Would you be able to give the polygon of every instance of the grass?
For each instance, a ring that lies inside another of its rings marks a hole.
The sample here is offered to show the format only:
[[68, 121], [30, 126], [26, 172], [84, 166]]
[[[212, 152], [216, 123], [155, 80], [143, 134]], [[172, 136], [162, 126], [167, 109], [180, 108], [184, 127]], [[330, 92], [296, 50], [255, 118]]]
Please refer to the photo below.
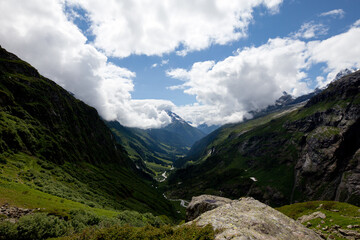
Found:
[[326, 215], [326, 218], [324, 219], [317, 218], [305, 223], [309, 228], [320, 232], [328, 238], [329, 237], [333, 239], [346, 239], [345, 237], [330, 231], [330, 229], [337, 227], [343, 229], [356, 231], [360, 234], [360, 228], [347, 229], [349, 225], [360, 225], [360, 208], [347, 203], [338, 202], [330, 201], [310, 201], [312, 202], [296, 203], [291, 205], [287, 205], [276, 209], [291, 218], [296, 220], [300, 217], [304, 215], [309, 215], [314, 212], [320, 211]]
[[[130, 209], [134, 209], [143, 212], [152, 211], [147, 206], [148, 203], [143, 203], [141, 199], [146, 199], [159, 207], [153, 209], [154, 213], [163, 207], [163, 214], [171, 212], [171, 205], [162, 204], [157, 198], [153, 199], [151, 194], [156, 194], [155, 188], [152, 189], [153, 193], [147, 191], [147, 188], [141, 186], [146, 184], [127, 174], [127, 171], [121, 172], [121, 168], [114, 171], [114, 165], [104, 169], [90, 164], [83, 163], [76, 166], [70, 163], [65, 164], [61, 167], [56, 165], [22, 153], [22, 154], [11, 155], [6, 158], [6, 163], [0, 165], [2, 189], [9, 189], [2, 194], [3, 198], [12, 192], [11, 188], [21, 190], [15, 191], [18, 195], [9, 196], [7, 199], [20, 200], [32, 203], [33, 199], [27, 199], [32, 190], [50, 194], [58, 197], [67, 199], [93, 207], [117, 210]], [[117, 189], [116, 185], [125, 186], [125, 184], [134, 188], [131, 192], [125, 189]], [[163, 198], [158, 192], [158, 198]], [[23, 192], [28, 194], [22, 194]]]
[[154, 177], [162, 173], [168, 169], [173, 165], [173, 161], [180, 156], [185, 155], [188, 150], [185, 146], [181, 147], [177, 145], [154, 140], [150, 134], [146, 130], [129, 128], [124, 127], [117, 123], [113, 122], [107, 122], [107, 124], [112, 131], [115, 135], [118, 142], [123, 145], [132, 160], [139, 165], [145, 164], [146, 168], [142, 168]]
[[4, 205], [6, 203], [11, 206], [15, 206], [23, 208], [34, 209], [40, 209], [39, 212], [45, 212], [53, 214], [59, 216], [67, 216], [71, 210], [77, 209], [80, 210], [85, 210], [96, 214], [102, 216], [112, 217], [116, 216], [120, 212], [113, 210], [109, 210], [91, 207], [88, 205], [62, 198], [36, 190], [24, 184], [11, 182], [7, 182], [2, 180], [0, 183], [0, 205]]
[[315, 138], [319, 140], [324, 139], [328, 139], [332, 137], [332, 136], [339, 135], [340, 133], [340, 129], [336, 127], [326, 126], [320, 126], [322, 127], [318, 127], [315, 131], [312, 131], [309, 135], [309, 137]]
[[95, 109], [77, 99], [52, 81], [41, 76], [28, 64], [20, 60], [4, 59], [8, 54], [4, 49], [0, 49], [3, 58], [0, 63], [0, 96], [1, 100], [0, 109], [0, 180], [3, 185], [10, 184], [23, 184], [31, 189], [100, 209], [117, 210], [133, 209], [143, 213], [151, 212], [157, 215], [168, 215], [173, 218], [177, 218], [178, 214], [169, 202], [152, 186], [153, 182], [151, 178], [139, 171], [129, 158], [121, 145], [115, 143], [114, 137], [99, 116]]
[[144, 227], [128, 227], [130, 226], [120, 227], [118, 226], [96, 230], [90, 228], [79, 234], [72, 236], [61, 238], [58, 240], [101, 240], [99, 239], [106, 240], [138, 239], [155, 240], [208, 240], [215, 239], [216, 232], [210, 224], [202, 228], [194, 225], [184, 225], [177, 227], [173, 227], [166, 225], [165, 226], [159, 227], [146, 226]]
[[[294, 167], [299, 158], [302, 143], [304, 136], [326, 140], [340, 134], [340, 129], [332, 126], [319, 126], [311, 132], [295, 128], [303, 123], [304, 127], [316, 112], [326, 114], [327, 120], [336, 117], [326, 113], [330, 109], [341, 110], [353, 102], [353, 96], [346, 99], [333, 99], [318, 102], [309, 106], [299, 107], [299, 106], [277, 112], [238, 124], [233, 124], [222, 127], [213, 134], [196, 144], [198, 150], [191, 150], [191, 155], [181, 160], [181, 164], [188, 160], [186, 168], [178, 170], [168, 178], [168, 182], [162, 184], [163, 189], [168, 190], [167, 194], [174, 197], [189, 198], [193, 195], [197, 195], [207, 192], [218, 194], [231, 198], [237, 198], [249, 194], [255, 194], [256, 198], [264, 201], [273, 206], [279, 206], [289, 203], [291, 199], [296, 200], [306, 200], [298, 190], [294, 188]], [[268, 188], [283, 199], [279, 201], [268, 197]], [[182, 190], [177, 190], [178, 182], [182, 182]], [[256, 182], [249, 181], [249, 177], [256, 177]], [[213, 154], [208, 154], [211, 150]]]

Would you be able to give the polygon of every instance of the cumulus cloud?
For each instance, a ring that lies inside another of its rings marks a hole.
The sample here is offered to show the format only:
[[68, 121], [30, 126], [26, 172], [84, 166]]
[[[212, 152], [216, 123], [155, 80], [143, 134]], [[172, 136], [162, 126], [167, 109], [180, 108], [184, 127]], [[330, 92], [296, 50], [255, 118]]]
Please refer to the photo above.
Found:
[[189, 70], [180, 68], [167, 70], [167, 75], [185, 82], [180, 85], [169, 87], [173, 90], [182, 88], [185, 93], [196, 96], [198, 103], [174, 108], [181, 116], [197, 125], [202, 123], [213, 124], [221, 124], [240, 121], [249, 117], [248, 111], [263, 108], [273, 103], [285, 91], [295, 96], [301, 95], [310, 91], [306, 82], [308, 70], [314, 65], [320, 63], [325, 63], [326, 67], [323, 71], [324, 76], [316, 76], [317, 87], [323, 87], [333, 80], [338, 72], [346, 68], [355, 69], [360, 69], [360, 46], [356, 43], [360, 36], [360, 27], [356, 21], [348, 31], [321, 41], [304, 41], [292, 38], [281, 38], [271, 39], [265, 44], [258, 47], [251, 47], [238, 50], [236, 54], [218, 62], [208, 61], [194, 63]]
[[63, 12], [65, 1], [47, 1], [46, 5], [40, 0], [24, 1], [18, 0], [0, 1], [0, 41], [3, 47], [15, 53], [33, 65], [44, 75], [52, 79], [82, 100], [95, 107], [106, 120], [119, 120], [123, 125], [146, 128], [163, 126], [171, 121], [163, 109], [173, 108], [173, 104], [167, 101], [145, 100], [133, 100], [130, 95], [134, 88], [132, 79], [135, 77], [135, 73], [107, 62], [107, 57], [91, 45], [87, 44], [87, 39], [75, 25], [70, 21], [78, 16], [73, 12], [67, 15]]
[[346, 12], [342, 9], [336, 9], [326, 12], [320, 14], [320, 16], [324, 17], [327, 16], [331, 16], [335, 18], [337, 17], [342, 18], [344, 17], [345, 13]]
[[360, 19], [356, 21], [353, 25], [353, 27], [359, 27], [360, 25]]
[[201, 0], [186, 1], [182, 0], [174, 0], [170, 2], [161, 0], [124, 0], [120, 1], [112, 0], [103, 1], [91, 0], [67, 0], [68, 5], [80, 7], [87, 11], [87, 15], [91, 22], [91, 31], [95, 37], [94, 44], [97, 48], [104, 50], [107, 56], [126, 57], [132, 54], [159, 55], [175, 51], [180, 55], [185, 55], [190, 51], [202, 50], [213, 44], [226, 44], [246, 36], [248, 26], [252, 19], [253, 8], [263, 5], [272, 13], [277, 11], [283, 0], [260, 0], [244, 1], [222, 0], [211, 0], [207, 1]]
[[312, 21], [310, 22], [304, 23], [298, 31], [289, 35], [295, 38], [300, 38], [309, 39], [318, 37], [318, 36], [327, 34], [328, 28], [326, 27], [322, 24], [317, 24]]
[[[239, 49], [234, 55], [217, 62], [213, 61], [195, 62], [190, 69], [175, 68], [167, 71], [168, 76], [183, 81], [180, 85], [169, 87], [169, 89], [181, 89], [187, 94], [196, 96], [197, 102], [193, 104], [177, 107], [171, 101], [150, 99], [140, 100], [132, 99], [131, 93], [134, 89], [133, 80], [137, 75], [128, 69], [119, 67], [108, 62], [107, 55], [123, 57], [133, 54], [158, 55], [170, 52], [185, 54], [190, 51], [201, 50], [213, 44], [225, 44], [246, 36], [247, 28], [252, 19], [253, 7], [263, 5], [274, 14], [282, 0], [227, 1], [223, 0], [198, 1], [173, 0], [173, 5], [161, 0], [147, 1], [129, 0], [119, 1], [109, 0], [105, 3], [93, 0], [82, 1], [68, 0], [48, 1], [45, 6], [43, 0], [13, 1], [0, 1], [0, 41], [2, 46], [34, 65], [44, 75], [54, 80], [85, 102], [95, 107], [106, 120], [117, 120], [126, 126], [148, 128], [164, 126], [171, 121], [165, 110], [172, 110], [193, 123], [221, 124], [240, 121], [249, 116], [248, 111], [265, 107], [275, 101], [285, 91], [296, 96], [310, 91], [306, 82], [308, 69], [318, 63], [326, 63], [323, 75], [315, 78], [320, 87], [331, 81], [337, 72], [345, 68], [360, 68], [360, 47], [357, 42], [360, 37], [360, 20], [356, 21], [348, 31], [321, 41], [308, 40], [325, 33], [325, 27], [314, 22], [306, 23], [298, 31], [289, 37], [270, 39], [266, 44]], [[94, 35], [94, 40], [90, 45], [89, 41], [72, 21], [82, 17], [70, 9], [75, 6], [87, 10], [87, 15], [82, 20], [90, 24], [89, 34]], [[153, 67], [168, 65], [168, 59], [164, 59], [157, 63], [153, 63]], [[341, 16], [341, 11], [331, 11], [322, 16]], [[65, 4], [70, 4], [69, 12], [64, 12]]]
[[315, 63], [326, 63], [327, 68], [324, 70], [327, 75], [326, 81], [321, 81], [319, 87], [323, 87], [335, 78], [336, 74], [341, 70], [347, 68], [352, 69], [356, 69], [360, 68], [360, 47], [358, 43], [358, 39], [360, 39], [360, 26], [353, 25], [347, 32], [334, 36], [322, 41], [313, 41], [308, 44], [308, 51], [311, 56], [311, 60]]
[[[251, 47], [238, 50], [237, 54], [219, 62], [209, 61], [194, 63], [190, 70], [182, 69], [172, 69], [167, 72], [168, 76], [184, 81], [184, 83], [178, 86], [173, 86], [172, 89], [184, 88], [184, 92], [191, 95], [195, 95], [199, 104], [177, 108], [180, 114], [186, 119], [196, 124], [200, 124], [204, 122], [211, 124], [221, 124], [240, 121], [247, 116], [248, 111], [265, 107], [274, 102], [285, 91], [297, 96], [306, 93], [310, 90], [305, 82], [301, 81], [306, 77], [305, 69], [309, 66], [306, 43], [298, 40], [286, 38], [286, 39], [277, 38], [269, 40], [266, 44], [259, 47]], [[190, 111], [194, 108], [194, 112]]]

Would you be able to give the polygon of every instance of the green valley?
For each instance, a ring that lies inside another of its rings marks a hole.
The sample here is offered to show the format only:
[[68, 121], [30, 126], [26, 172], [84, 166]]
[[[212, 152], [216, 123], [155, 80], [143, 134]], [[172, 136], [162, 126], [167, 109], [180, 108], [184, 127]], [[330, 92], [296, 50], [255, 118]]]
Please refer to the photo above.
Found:
[[297, 201], [320, 200], [318, 199], [345, 201], [359, 206], [360, 191], [356, 188], [360, 180], [358, 171], [359, 161], [360, 134], [359, 127], [360, 94], [358, 89], [360, 84], [360, 72], [358, 71], [330, 84], [328, 88], [310, 99], [304, 106], [299, 105], [242, 123], [224, 126], [195, 144], [190, 151], [188, 156], [178, 160], [175, 166], [184, 166], [169, 177], [168, 181], [167, 194], [173, 198], [182, 198], [189, 199], [193, 196], [203, 193], [212, 194], [233, 198], [244, 196], [251, 196], [273, 206], [279, 206]]
[[[203, 193], [234, 198], [250, 196], [277, 208], [281, 212], [295, 220], [318, 211], [326, 215], [326, 219], [315, 218], [302, 223], [322, 236], [341, 239], [348, 233], [357, 234], [360, 192], [357, 187], [359, 183], [359, 159], [360, 72], [356, 72], [334, 82], [325, 90], [315, 95], [307, 102], [300, 102], [268, 112], [259, 112], [254, 119], [249, 119], [241, 123], [225, 125], [206, 135], [186, 122], [173, 112], [166, 112], [173, 119], [170, 125], [156, 129], [127, 128], [116, 121], [105, 122], [95, 109], [87, 105], [50, 80], [42, 76], [30, 65], [0, 47], [0, 239], [44, 239], [60, 237], [60, 239], [213, 239], [222, 231], [211, 226], [199, 227], [195, 224], [177, 226], [185, 217], [184, 201]], [[171, 173], [167, 179], [161, 174]]]
[[[49, 209], [45, 211], [61, 216], [68, 214], [70, 207], [65, 204], [71, 201], [74, 206], [99, 209], [98, 211], [107, 211], [134, 210], [145, 213], [150, 212], [156, 215], [166, 215], [172, 218], [178, 218], [174, 206], [169, 202], [151, 185], [154, 183], [150, 176], [139, 170], [128, 157], [122, 146], [116, 143], [113, 136], [98, 115], [95, 109], [76, 99], [69, 93], [50, 80], [43, 77], [27, 63], [19, 59], [14, 55], [0, 48], [0, 144], [1, 190], [0, 203], [10, 203], [15, 205]], [[34, 198], [42, 199], [45, 193], [50, 194], [48, 200], [44, 200], [44, 206]], [[56, 206], [50, 203], [56, 198]]]

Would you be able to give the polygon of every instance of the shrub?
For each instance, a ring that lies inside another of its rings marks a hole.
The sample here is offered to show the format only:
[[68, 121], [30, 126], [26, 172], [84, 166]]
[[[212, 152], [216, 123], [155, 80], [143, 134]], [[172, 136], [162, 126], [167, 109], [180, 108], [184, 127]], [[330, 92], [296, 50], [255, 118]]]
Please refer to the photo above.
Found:
[[159, 226], [164, 224], [162, 220], [158, 217], [153, 216], [151, 213], [140, 214], [140, 213], [133, 211], [125, 210], [118, 215], [117, 218], [121, 221], [122, 225], [128, 224], [128, 225], [136, 227], [142, 227], [148, 225], [155, 226]]
[[215, 232], [211, 225], [208, 225], [202, 228], [194, 225], [185, 225], [178, 227], [172, 227], [168, 225], [164, 225], [158, 228], [152, 226], [138, 227], [132, 227], [128, 225], [123, 227], [115, 226], [98, 230], [93, 228], [89, 228], [85, 230], [80, 234], [62, 238], [64, 240], [108, 240], [136, 239], [159, 240], [210, 240], [215, 238]]
[[7, 160], [1, 153], [0, 158], [0, 164], [7, 164]]
[[19, 219], [19, 222], [15, 225], [17, 225], [17, 229], [18, 239], [25, 239], [29, 240], [34, 239], [45, 239], [53, 237], [57, 237], [65, 235], [68, 231], [68, 224], [63, 220], [57, 217], [49, 215], [42, 213], [36, 213], [34, 214], [25, 216]]

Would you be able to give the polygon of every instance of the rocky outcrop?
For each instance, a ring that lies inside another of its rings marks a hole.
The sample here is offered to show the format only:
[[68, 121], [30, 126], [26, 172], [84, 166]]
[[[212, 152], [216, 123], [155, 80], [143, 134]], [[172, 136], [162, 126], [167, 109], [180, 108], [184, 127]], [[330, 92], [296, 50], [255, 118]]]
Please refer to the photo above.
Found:
[[360, 109], [359, 101], [360, 85], [360, 72], [358, 71], [330, 84], [328, 88], [314, 97], [306, 104], [305, 109], [313, 108], [315, 106], [323, 106], [327, 105], [332, 106], [323, 111], [319, 111], [305, 118], [296, 121], [289, 124], [287, 129], [305, 133], [302, 140], [300, 156], [295, 166], [296, 176], [295, 188], [310, 200], [325, 199], [348, 202], [357, 205], [359, 204], [360, 196]]
[[230, 199], [211, 195], [201, 195], [199, 196], [193, 197], [186, 210], [186, 222], [191, 221], [198, 217], [199, 216], [203, 213], [216, 208], [225, 204], [233, 202]]
[[39, 208], [37, 209], [33, 209], [19, 208], [15, 206], [9, 206], [8, 204], [4, 204], [4, 205], [0, 207], [0, 215], [4, 215], [6, 216], [5, 219], [11, 222], [15, 222], [20, 218], [23, 216], [30, 214], [32, 214], [35, 210], [37, 211], [41, 210]]
[[299, 222], [304, 223], [312, 220], [318, 218], [325, 219], [326, 217], [326, 215], [324, 213], [320, 212], [315, 212], [309, 215], [304, 215], [299, 218], [298, 219]]
[[[199, 164], [191, 164], [183, 169], [179, 169], [169, 177], [170, 193], [174, 198], [182, 198], [189, 199], [191, 195], [197, 195], [204, 192], [212, 192], [225, 197], [236, 198], [243, 196], [251, 196], [267, 204], [275, 207], [298, 202], [318, 200], [328, 200], [346, 202], [360, 206], [360, 71], [351, 74], [331, 83], [327, 88], [313, 97], [303, 106], [298, 106], [276, 113], [240, 123], [224, 126], [212, 134], [195, 144], [191, 156], [186, 159]], [[177, 182], [182, 182], [180, 190]]]
[[[315, 232], [305, 227], [301, 224], [288, 217], [276, 210], [252, 198], [241, 198], [238, 200], [223, 200], [223, 198], [213, 197], [213, 201], [217, 202], [219, 206], [202, 214], [194, 220], [186, 224], [190, 224], [194, 223], [199, 226], [204, 226], [210, 223], [216, 230], [220, 230], [215, 239], [220, 240], [230, 239], [247, 240], [259, 240], [264, 239], [268, 240], [287, 239], [315, 240], [322, 239]], [[188, 208], [193, 205], [204, 206], [208, 206], [207, 200], [209, 199], [209, 196], [201, 196], [196, 198], [190, 203]], [[202, 203], [199, 199], [203, 199]]]

